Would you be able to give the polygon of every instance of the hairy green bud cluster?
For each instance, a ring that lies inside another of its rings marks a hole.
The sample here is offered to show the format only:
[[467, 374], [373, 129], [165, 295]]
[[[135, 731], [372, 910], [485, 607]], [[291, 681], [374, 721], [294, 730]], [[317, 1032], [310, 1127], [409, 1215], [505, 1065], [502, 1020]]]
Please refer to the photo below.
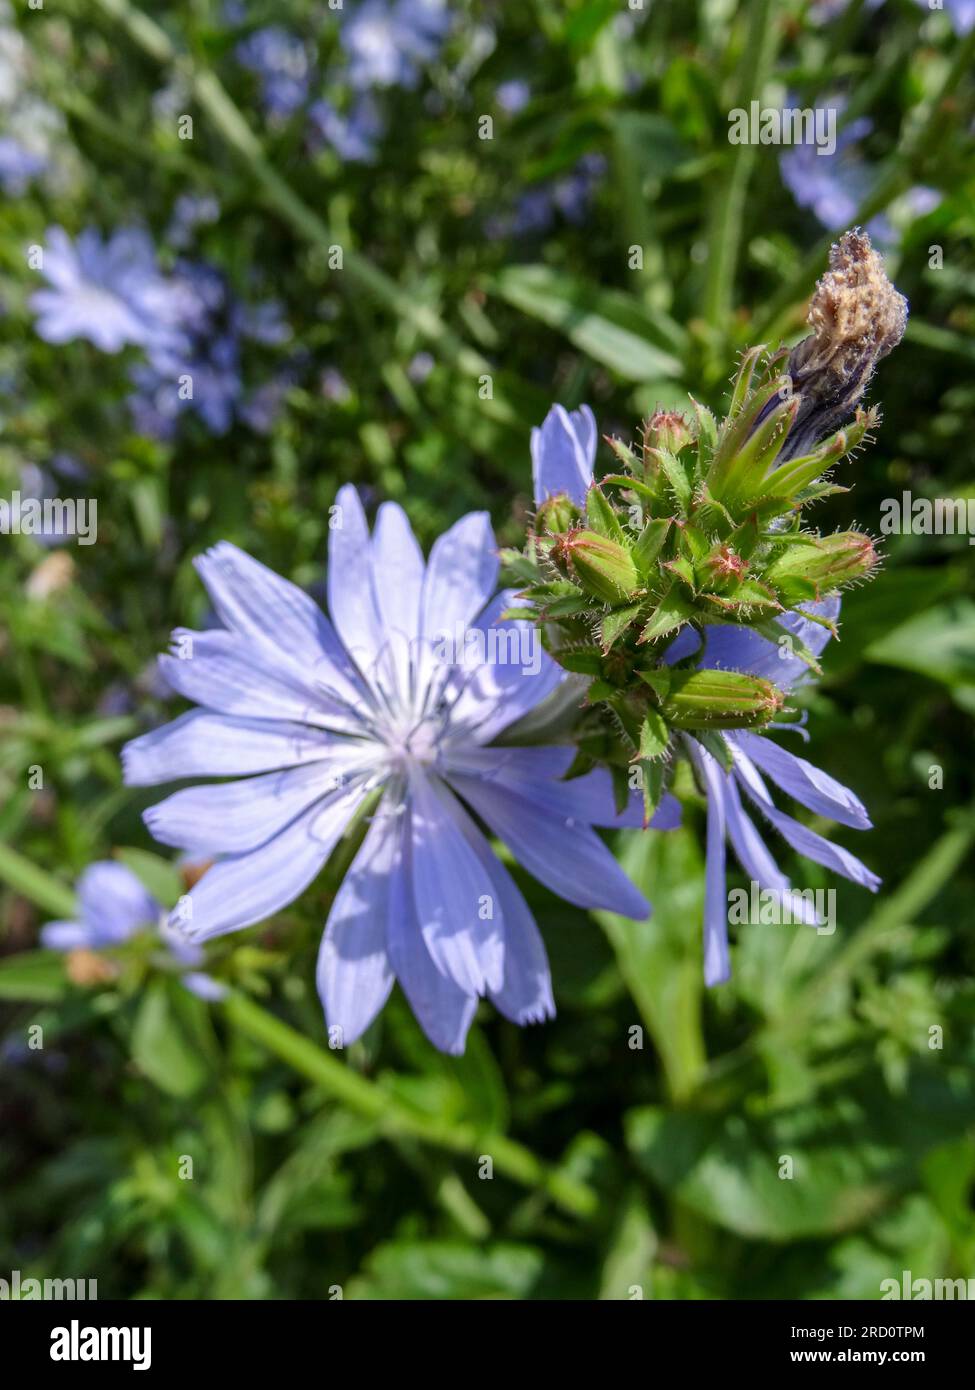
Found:
[[[635, 443], [607, 439], [620, 467], [589, 488], [583, 509], [563, 494], [543, 503], [524, 553], [509, 557], [550, 655], [566, 669], [590, 678], [577, 771], [601, 762], [613, 768], [623, 802], [629, 764], [643, 765], [648, 818], [663, 788], [662, 766], [675, 730], [708, 730], [720, 752], [721, 730], [763, 727], [782, 711], [786, 697], [768, 681], [747, 674], [697, 669], [697, 656], [668, 664], [667, 651], [683, 629], [725, 624], [755, 629], [775, 642], [781, 634], [776, 617], [868, 577], [878, 562], [872, 539], [857, 530], [824, 537], [805, 523], [809, 505], [845, 489], [830, 480], [834, 466], [862, 444], [880, 416], [857, 404], [877, 361], [900, 339], [907, 311], [863, 233], [852, 232], [838, 242], [809, 312], [813, 333], [791, 352], [758, 346], [744, 352], [723, 420], [692, 399], [689, 414], [660, 410], [645, 422]], [[794, 650], [818, 671], [812, 654], [793, 638]], [[853, 418], [836, 429], [838, 409]], [[823, 438], [815, 422], [831, 424]]]

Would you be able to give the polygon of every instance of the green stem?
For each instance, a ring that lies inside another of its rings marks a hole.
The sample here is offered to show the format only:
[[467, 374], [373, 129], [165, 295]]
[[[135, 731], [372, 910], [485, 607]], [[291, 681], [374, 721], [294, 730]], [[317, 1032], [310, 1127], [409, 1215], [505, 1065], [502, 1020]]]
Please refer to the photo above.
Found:
[[[723, 332], [730, 316], [738, 258], [742, 236], [747, 190], [758, 152], [755, 146], [749, 144], [731, 145], [726, 173], [710, 209], [708, 241], [708, 265], [704, 299], [704, 316], [712, 329]], [[774, 21], [774, 0], [751, 0], [741, 70], [734, 106], [747, 109], [751, 99], [760, 99], [773, 65], [778, 39], [778, 27]]]
[[[958, 46], [940, 91], [931, 99], [926, 115], [913, 130], [905, 131], [883, 174], [856, 214], [855, 225], [864, 225], [881, 212], [918, 177], [927, 159], [941, 147], [936, 134], [943, 116], [946, 103], [975, 63], [975, 29]], [[795, 306], [807, 297], [817, 277], [822, 273], [835, 235], [830, 233], [821, 237], [791, 279], [772, 297], [764, 313], [756, 318], [750, 333], [751, 341], [777, 342], [788, 330]]]
[[440, 1122], [431, 1116], [414, 1112], [376, 1083], [366, 1079], [243, 994], [231, 992], [223, 1006], [230, 1021], [332, 1097], [378, 1123], [389, 1138], [408, 1137], [472, 1159], [489, 1155], [498, 1173], [526, 1187], [544, 1190], [558, 1206], [576, 1217], [587, 1218], [597, 1210], [598, 1196], [591, 1187], [566, 1173], [552, 1169], [529, 1150], [505, 1136], [484, 1132], [469, 1124]]

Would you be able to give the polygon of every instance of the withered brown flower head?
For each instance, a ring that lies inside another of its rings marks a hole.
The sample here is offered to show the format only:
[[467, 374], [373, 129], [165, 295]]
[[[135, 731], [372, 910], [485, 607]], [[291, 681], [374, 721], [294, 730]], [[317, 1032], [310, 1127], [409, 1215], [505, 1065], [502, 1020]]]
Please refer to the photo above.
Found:
[[906, 327], [909, 304], [888, 279], [880, 255], [873, 249], [868, 233], [856, 229], [846, 232], [831, 249], [829, 270], [818, 282], [806, 319], [813, 331], [791, 351], [787, 368], [795, 391], [801, 395], [801, 406], [789, 440], [789, 455], [794, 457], [829, 434], [851, 415], [878, 363], [900, 342]]

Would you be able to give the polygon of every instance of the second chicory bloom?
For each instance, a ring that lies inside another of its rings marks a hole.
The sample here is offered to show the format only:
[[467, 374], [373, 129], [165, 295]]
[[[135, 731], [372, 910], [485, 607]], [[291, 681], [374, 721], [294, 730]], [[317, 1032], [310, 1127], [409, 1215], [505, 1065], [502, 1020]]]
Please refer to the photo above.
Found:
[[[821, 836], [776, 807], [762, 775], [808, 810], [854, 829], [870, 829], [868, 813], [855, 794], [813, 764], [782, 747], [765, 733], [740, 730], [723, 732], [734, 763], [728, 772], [692, 734], [684, 734], [684, 744], [707, 796], [707, 853], [704, 935], [704, 972], [707, 985], [719, 984], [730, 977], [728, 938], [729, 909], [725, 873], [726, 840], [749, 878], [782, 902], [800, 907], [787, 877], [782, 873], [743, 804], [742, 792], [763, 819], [799, 854], [874, 892], [881, 880], [851, 853]], [[724, 625], [705, 628], [701, 666], [764, 677], [786, 692], [809, 675], [807, 664], [783, 641], [780, 646], [753, 630]], [[830, 629], [798, 610], [778, 618], [784, 639], [791, 635], [818, 658], [830, 638]], [[699, 633], [687, 627], [671, 646], [664, 658], [669, 664], [693, 654], [701, 644]], [[807, 607], [805, 612], [834, 625], [841, 606], [838, 595]], [[815, 926], [816, 914], [802, 902], [802, 919]]]
[[103, 352], [116, 353], [129, 344], [162, 352], [172, 345], [182, 311], [179, 295], [160, 273], [150, 237], [139, 228], [120, 228], [105, 241], [95, 229], [84, 229], [73, 242], [61, 226], [48, 229], [40, 268], [50, 288], [37, 290], [29, 301], [37, 317], [36, 332], [47, 342], [60, 344], [84, 337]]
[[350, 9], [342, 28], [341, 43], [349, 58], [348, 78], [352, 86], [360, 91], [375, 86], [394, 86], [413, 87], [418, 83], [421, 67], [433, 60], [451, 23], [451, 17], [444, 0], [361, 0]]
[[166, 948], [166, 963], [179, 972], [181, 984], [203, 999], [216, 1000], [223, 997], [224, 987], [199, 969], [206, 957], [202, 948], [182, 938], [167, 924], [165, 911], [133, 872], [123, 864], [110, 860], [95, 862], [84, 871], [77, 884], [78, 916], [76, 920], [49, 921], [41, 930], [41, 943], [49, 949], [67, 951], [86, 949], [96, 951], [119, 945], [146, 930], [157, 929]]
[[[642, 918], [650, 910], [592, 826], [640, 823], [640, 811], [617, 817], [609, 775], [599, 772], [564, 783], [573, 748], [497, 746], [497, 737], [551, 694], [563, 676], [542, 651], [531, 624], [501, 620], [514, 596], [494, 593], [499, 565], [487, 515], [469, 514], [438, 539], [426, 561], [401, 507], [383, 503], [371, 537], [357, 492], [345, 486], [332, 519], [328, 573], [329, 620], [307, 594], [226, 542], [196, 561], [223, 628], [174, 634], [174, 655], [160, 658], [168, 683], [201, 707], [127, 745], [123, 755], [128, 785], [149, 785], [179, 778], [231, 777], [235, 780], [180, 790], [145, 813], [150, 830], [161, 842], [221, 856], [189, 897], [184, 929], [197, 942], [259, 922], [288, 905], [310, 885], [371, 793], [381, 793], [361, 846], [332, 904], [320, 950], [318, 984], [327, 1020], [345, 1045], [357, 1039], [377, 1015], [398, 978], [425, 1033], [441, 1051], [460, 1053], [481, 995], [518, 1024], [540, 1021], [555, 1012], [545, 948], [527, 904], [471, 815], [476, 814], [541, 882], [573, 903]], [[660, 826], [677, 822], [672, 798], [659, 813]]]
[[[708, 802], [707, 859], [704, 937], [705, 981], [711, 986], [729, 978], [728, 904], [725, 880], [725, 840], [729, 839], [743, 868], [761, 888], [782, 896], [792, 893], [788, 879], [782, 874], [742, 804], [741, 791], [796, 852], [875, 892], [880, 880], [854, 856], [776, 808], [761, 773], [809, 810], [855, 829], [870, 828], [867, 812], [853, 793], [807, 761], [792, 754], [765, 735], [748, 731], [723, 731], [735, 765], [728, 773], [692, 734], [683, 735], [684, 747], [704, 786]], [[570, 413], [557, 404], [531, 436], [534, 496], [538, 506], [548, 497], [564, 493], [581, 508], [593, 479], [597, 437], [596, 421], [588, 405]], [[704, 629], [701, 667], [731, 670], [762, 677], [787, 692], [808, 674], [808, 666], [799, 656], [750, 629], [717, 624]], [[778, 621], [785, 637], [790, 635], [817, 657], [823, 650], [840, 609], [838, 595], [807, 607], [807, 611], [784, 614]], [[670, 663], [689, 657], [701, 646], [702, 637], [694, 628], [684, 628], [663, 658]]]

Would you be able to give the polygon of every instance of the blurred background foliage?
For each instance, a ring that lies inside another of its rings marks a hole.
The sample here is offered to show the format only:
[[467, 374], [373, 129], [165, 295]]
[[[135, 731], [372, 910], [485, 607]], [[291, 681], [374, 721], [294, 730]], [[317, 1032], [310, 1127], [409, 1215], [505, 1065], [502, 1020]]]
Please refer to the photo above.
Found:
[[[315, 951], [337, 877], [332, 870], [278, 919], [214, 945], [214, 971], [234, 986], [228, 1004], [205, 1006], [159, 970], [138, 942], [93, 976], [36, 947], [39, 924], [70, 909], [72, 882], [91, 860], [121, 854], [166, 898], [181, 887], [139, 820], [151, 796], [121, 787], [119, 742], [176, 711], [151, 671], [173, 625], [205, 626], [206, 602], [190, 560], [223, 537], [321, 595], [330, 502], [342, 481], [403, 502], [425, 544], [468, 508], [489, 507], [502, 540], [518, 541], [530, 503], [529, 431], [553, 401], [592, 404], [602, 430], [630, 437], [642, 412], [694, 396], [718, 407], [742, 346], [796, 337], [833, 233], [857, 221], [871, 225], [913, 310], [907, 340], [882, 367], [870, 395], [885, 406], [878, 438], [841, 480], [856, 487], [821, 506], [821, 529], [879, 526], [883, 498], [975, 496], [973, 42], [962, 6], [750, 0], [453, 2], [427, 47], [391, 74], [365, 71], [344, 31], [359, 7], [390, 24], [386, 0], [287, 0], [287, 4], [68, 0], [36, 11], [15, 0], [0, 19], [0, 171], [3, 175], [0, 496], [33, 486], [98, 499], [98, 544], [84, 548], [4, 535], [0, 544], [0, 1134], [0, 1271], [97, 1278], [101, 1297], [383, 1298], [568, 1298], [879, 1297], [882, 1278], [975, 1276], [975, 902], [972, 716], [975, 712], [975, 553], [965, 536], [890, 536], [881, 577], [849, 596], [821, 686], [808, 695], [812, 757], [863, 797], [877, 828], [856, 848], [886, 881], [878, 899], [794, 861], [794, 882], [839, 890], [836, 935], [759, 925], [739, 930], [732, 982], [706, 995], [700, 982], [703, 805], [688, 779], [681, 833], [620, 837], [621, 856], [657, 907], [648, 924], [572, 910], [515, 870], [549, 946], [559, 1018], [521, 1032], [485, 1007], [461, 1060], [435, 1053], [398, 994], [360, 1045], [330, 1055], [313, 983]], [[53, 227], [148, 230], [165, 274], [187, 258], [218, 271], [229, 303], [275, 303], [290, 332], [279, 341], [241, 340], [234, 391], [264, 404], [218, 428], [195, 410], [154, 431], [131, 404], [138, 348], [109, 355], [80, 339], [55, 347], [35, 331], [27, 253]], [[774, 148], [729, 145], [728, 110], [751, 101], [842, 104], [845, 151], [804, 173]], [[478, 1180], [483, 1154], [495, 1157], [494, 1180]]]

